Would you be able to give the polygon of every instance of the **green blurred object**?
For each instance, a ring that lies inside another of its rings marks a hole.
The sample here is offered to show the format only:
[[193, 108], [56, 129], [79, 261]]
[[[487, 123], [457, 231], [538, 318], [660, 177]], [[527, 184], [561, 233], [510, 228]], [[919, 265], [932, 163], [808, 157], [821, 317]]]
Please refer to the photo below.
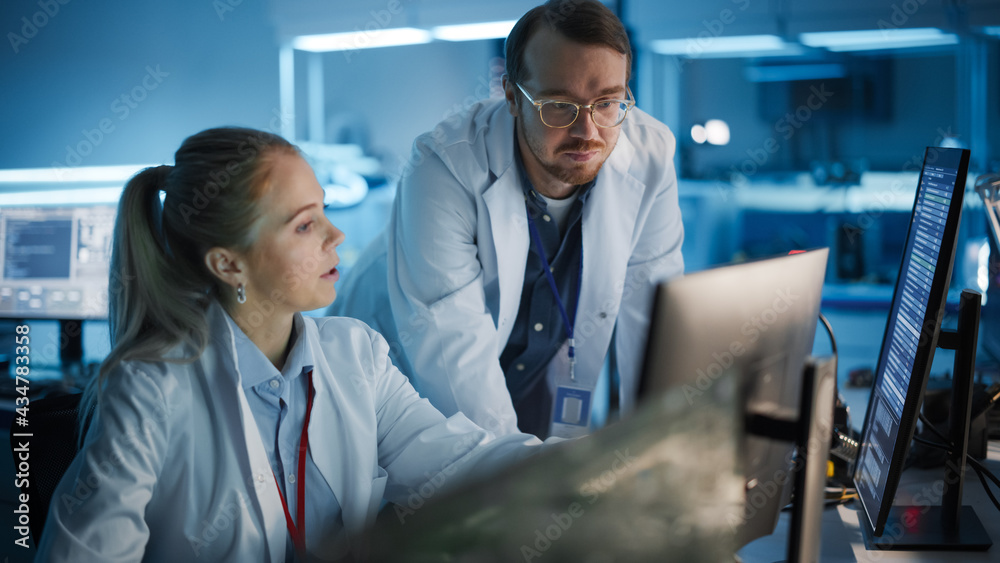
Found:
[[455, 489], [416, 508], [390, 505], [384, 510], [368, 539], [372, 561], [455, 562], [473, 561], [479, 563], [519, 561], [733, 561], [736, 531], [744, 520], [744, 475], [737, 468], [737, 437], [742, 430], [732, 373], [727, 373], [713, 386], [708, 399], [694, 408], [679, 388], [646, 403], [632, 416], [587, 437], [557, 445], [497, 475]]

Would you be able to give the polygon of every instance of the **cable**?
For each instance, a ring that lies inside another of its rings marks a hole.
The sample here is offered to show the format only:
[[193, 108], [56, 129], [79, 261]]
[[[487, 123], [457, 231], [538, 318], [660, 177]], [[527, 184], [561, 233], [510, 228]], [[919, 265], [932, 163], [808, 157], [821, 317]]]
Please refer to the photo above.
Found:
[[[972, 456], [967, 454], [967, 461], [970, 467], [974, 470], [988, 496], [996, 508], [1000, 511], [1000, 503], [994, 495], [986, 480], [987, 476], [1000, 486], [1000, 480], [994, 475]], [[914, 441], [921, 443], [928, 446], [945, 450], [951, 452], [951, 447], [918, 437], [914, 437]]]
[[820, 311], [819, 315], [819, 319], [823, 324], [825, 328], [828, 333], [831, 343], [832, 356], [837, 356], [837, 348], [836, 341], [831, 324], [825, 316]]
[[[824, 503], [823, 508], [825, 509], [847, 504], [857, 498], [857, 494], [850, 493], [841, 497], [833, 499], [824, 499]], [[788, 504], [781, 509], [782, 512], [788, 512], [792, 510], [794, 505], [792, 504]]]
[[974, 470], [979, 478], [987, 494], [999, 511], [1000, 509], [1000, 503], [993, 494], [991, 489], [986, 480], [987, 477], [1000, 487], [1000, 480], [988, 470], [977, 460], [969, 456], [970, 465]]
[[843, 485], [832, 487], [828, 485], [825, 494], [825, 498], [826, 502], [835, 501], [838, 503], [844, 503], [858, 497], [857, 496], [856, 489], [847, 487]]
[[[966, 460], [968, 464], [975, 472], [988, 496], [998, 510], [1000, 510], [1000, 503], [994, 495], [989, 485], [986, 480], [988, 478], [1000, 488], [1000, 478], [997, 477], [977, 459], [966, 453]], [[950, 453], [953, 449], [953, 446], [948, 438], [941, 432], [927, 419], [923, 413], [919, 413], [918, 417], [925, 426], [934, 434], [945, 441], [947, 444], [941, 444], [918, 436], [914, 436], [913, 440], [919, 443], [932, 447], [946, 450]]]
[[970, 465], [974, 470], [979, 478], [988, 496], [998, 510], [1000, 510], [1000, 503], [993, 494], [983, 474], [984, 470], [974, 465]]
[[[966, 457], [968, 463], [979, 471], [982, 471], [1000, 488], [1000, 478], [997, 478], [988, 468], [975, 458], [967, 454]], [[929, 446], [939, 448], [945, 449], [950, 452], [951, 450], [951, 445], [940, 444], [915, 436], [914, 440]], [[920, 419], [928, 428], [933, 433], [947, 441], [947, 438], [926, 419], [923, 414], [919, 414]]]
[[969, 464], [975, 468], [981, 470], [1000, 488], [1000, 480], [987, 468], [978, 460], [969, 456]]
[[925, 415], [921, 411], [918, 415], [920, 421], [933, 433], [943, 440], [948, 444], [947, 448], [952, 448], [950, 438], [946, 436], [941, 432], [927, 419]]
[[925, 445], [931, 447], [944, 450], [950, 453], [952, 449], [951, 445], [937, 443], [918, 436], [914, 436], [913, 441], [917, 442]]

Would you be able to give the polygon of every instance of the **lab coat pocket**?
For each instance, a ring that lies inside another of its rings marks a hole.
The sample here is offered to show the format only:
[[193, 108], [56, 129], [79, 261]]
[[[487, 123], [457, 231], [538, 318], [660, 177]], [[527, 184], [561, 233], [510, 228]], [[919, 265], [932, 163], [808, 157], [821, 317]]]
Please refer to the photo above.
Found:
[[386, 470], [380, 466], [377, 466], [377, 473], [372, 482], [371, 489], [371, 495], [369, 501], [366, 520], [366, 524], [370, 526], [374, 522], [375, 517], [379, 510], [384, 494], [388, 478], [388, 474]]

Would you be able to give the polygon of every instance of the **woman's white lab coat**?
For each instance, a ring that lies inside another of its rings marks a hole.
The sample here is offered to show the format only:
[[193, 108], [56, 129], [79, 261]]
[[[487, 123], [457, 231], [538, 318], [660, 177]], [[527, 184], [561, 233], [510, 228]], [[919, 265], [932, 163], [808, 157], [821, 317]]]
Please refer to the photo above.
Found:
[[[129, 362], [113, 370], [84, 446], [55, 491], [39, 551], [39, 561], [284, 561], [288, 531], [271, 468], [240, 382], [239, 358], [235, 357], [233, 335], [218, 304], [209, 309], [212, 342], [197, 361], [185, 364]], [[383, 497], [405, 505], [418, 490], [422, 499], [445, 478], [444, 487], [476, 470], [518, 459], [535, 450], [537, 439], [523, 435], [496, 439], [461, 415], [447, 419], [417, 395], [405, 377], [387, 360], [387, 345], [380, 335], [358, 321], [342, 318], [306, 319], [302, 336], [324, 355], [314, 358], [315, 399], [309, 433], [312, 458], [341, 505], [344, 528], [354, 541], [373, 520]], [[306, 545], [309, 552], [322, 557], [324, 545]]]
[[[416, 388], [446, 415], [461, 411], [481, 426], [500, 434], [518, 431], [513, 406], [498, 359], [507, 344], [520, 304], [529, 244], [523, 188], [515, 160], [514, 121], [503, 100], [485, 100], [448, 119], [415, 141], [413, 153], [406, 165], [386, 231], [370, 245], [339, 288], [342, 298], [333, 304], [334, 313], [363, 319], [385, 336], [395, 352], [401, 369], [413, 378]], [[635, 107], [622, 125], [616, 147], [603, 165], [583, 212], [583, 281], [575, 323], [578, 385], [594, 388], [614, 334], [623, 409], [629, 410], [636, 387], [655, 283], [683, 273], [681, 250], [683, 235], [674, 164], [675, 139], [667, 127]]]

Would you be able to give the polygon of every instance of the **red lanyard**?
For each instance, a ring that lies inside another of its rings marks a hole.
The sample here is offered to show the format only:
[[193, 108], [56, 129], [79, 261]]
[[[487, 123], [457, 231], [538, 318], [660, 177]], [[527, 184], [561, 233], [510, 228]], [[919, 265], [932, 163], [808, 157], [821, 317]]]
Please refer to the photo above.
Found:
[[300, 438], [297, 474], [297, 490], [296, 519], [293, 521], [276, 475], [275, 480], [284, 511], [287, 527], [295, 546], [296, 552], [301, 555], [305, 553], [305, 531], [304, 520], [305, 488], [305, 475], [306, 457], [308, 446], [308, 429], [313, 401], [314, 389], [312, 375], [312, 369], [307, 373], [308, 381], [308, 394], [306, 410], [303, 426]]

